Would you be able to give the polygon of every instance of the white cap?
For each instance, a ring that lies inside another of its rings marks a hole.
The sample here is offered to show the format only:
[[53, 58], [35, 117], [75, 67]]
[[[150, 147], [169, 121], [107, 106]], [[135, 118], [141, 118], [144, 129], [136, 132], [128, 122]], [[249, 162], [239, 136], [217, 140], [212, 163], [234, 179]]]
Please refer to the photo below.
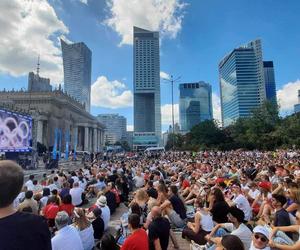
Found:
[[253, 229], [254, 234], [255, 233], [259, 233], [263, 235], [268, 239], [269, 237], [269, 232], [266, 227], [259, 225], [257, 226]]

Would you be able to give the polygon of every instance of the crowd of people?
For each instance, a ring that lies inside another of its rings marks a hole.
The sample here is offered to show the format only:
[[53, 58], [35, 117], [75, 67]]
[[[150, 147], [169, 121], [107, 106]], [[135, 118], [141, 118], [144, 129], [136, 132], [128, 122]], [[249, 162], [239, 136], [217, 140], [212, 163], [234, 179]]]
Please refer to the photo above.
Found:
[[[109, 159], [96, 159], [91, 162], [85, 162], [81, 167], [74, 171], [53, 170], [50, 175], [44, 174], [42, 178], [31, 175], [25, 183], [22, 169], [13, 161], [0, 161], [0, 249], [7, 250], [18, 249], [89, 250], [94, 249], [149, 250], [166, 250], [170, 246], [176, 249], [184, 249], [178, 241], [178, 234], [189, 242], [191, 249], [264, 250], [276, 249], [289, 250], [300, 250], [300, 152], [279, 150], [274, 152], [244, 151], [239, 150], [226, 152], [169, 152], [153, 155], [136, 154], [129, 157]], [[113, 231], [110, 225], [111, 217], [121, 207], [126, 210], [120, 219], [120, 225]]]

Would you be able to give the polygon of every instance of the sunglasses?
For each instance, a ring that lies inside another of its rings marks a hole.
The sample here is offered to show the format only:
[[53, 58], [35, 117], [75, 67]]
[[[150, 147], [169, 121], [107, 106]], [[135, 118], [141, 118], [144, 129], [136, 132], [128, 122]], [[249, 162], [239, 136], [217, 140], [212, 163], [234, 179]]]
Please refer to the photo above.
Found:
[[260, 239], [261, 242], [265, 243], [269, 240], [267, 239], [263, 236], [257, 235], [259, 234], [254, 234], [255, 239], [258, 239], [256, 240]]

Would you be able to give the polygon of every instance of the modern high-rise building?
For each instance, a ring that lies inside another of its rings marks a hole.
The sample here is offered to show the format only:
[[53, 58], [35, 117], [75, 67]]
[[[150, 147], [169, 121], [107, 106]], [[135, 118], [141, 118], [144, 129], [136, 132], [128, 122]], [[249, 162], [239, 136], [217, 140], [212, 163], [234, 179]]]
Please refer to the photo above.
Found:
[[209, 120], [213, 119], [212, 98], [212, 89], [210, 84], [200, 81], [201, 82], [189, 83], [184, 83], [179, 85], [180, 96], [179, 103], [179, 114], [181, 129], [184, 133], [190, 131], [192, 127], [205, 120]]
[[52, 87], [50, 84], [50, 80], [51, 79], [47, 78], [40, 77], [38, 73], [36, 75], [34, 72], [30, 72], [28, 75], [28, 91], [33, 92], [47, 92], [52, 91]]
[[126, 130], [127, 122], [125, 117], [117, 114], [101, 114], [97, 116], [98, 121], [101, 123], [105, 126], [104, 133], [104, 142], [109, 144], [110, 145], [114, 144], [121, 141], [126, 140]]
[[68, 44], [61, 39], [62, 54], [63, 58], [64, 78], [64, 90], [69, 94], [80, 102], [84, 104], [86, 111], [90, 111], [91, 82], [91, 67], [92, 53], [90, 49], [82, 42], [78, 43]]
[[264, 72], [265, 86], [266, 98], [267, 100], [272, 102], [275, 104], [277, 104], [276, 91], [276, 87], [274, 70], [273, 61], [264, 61], [263, 64], [264, 68]]
[[140, 149], [159, 145], [161, 141], [161, 117], [160, 94], [160, 71], [159, 38], [159, 32], [154, 32], [136, 27], [133, 28], [134, 44], [133, 48], [134, 88], [134, 132], [133, 145], [134, 149]]
[[294, 111], [295, 113], [299, 113], [300, 111], [300, 88], [298, 91], [298, 104], [294, 105]]
[[253, 110], [261, 105], [266, 100], [264, 73], [262, 54], [261, 42], [259, 39], [250, 42], [247, 44], [239, 47], [230, 52], [219, 64], [219, 72], [220, 84], [221, 100], [222, 122], [223, 126], [225, 127], [233, 123], [236, 119], [250, 116]]

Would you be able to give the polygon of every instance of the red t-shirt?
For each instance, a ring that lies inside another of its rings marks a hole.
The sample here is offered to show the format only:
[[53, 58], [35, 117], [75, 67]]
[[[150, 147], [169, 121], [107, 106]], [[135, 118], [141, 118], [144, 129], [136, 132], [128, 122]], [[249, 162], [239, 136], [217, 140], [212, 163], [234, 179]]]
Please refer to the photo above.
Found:
[[184, 189], [190, 186], [189, 182], [185, 179], [186, 180], [183, 180], [182, 184], [181, 188], [182, 186], [182, 189]]
[[59, 211], [63, 211], [67, 212], [69, 216], [72, 216], [74, 208], [74, 205], [72, 204], [61, 204], [59, 208]]
[[59, 211], [59, 206], [55, 204], [51, 203], [47, 205], [46, 206], [43, 211], [44, 215], [45, 218], [50, 219], [55, 219], [56, 216]]
[[124, 243], [121, 248], [121, 250], [149, 250], [149, 249], [148, 237], [146, 231], [143, 229], [139, 229], [136, 231], [126, 239]]

